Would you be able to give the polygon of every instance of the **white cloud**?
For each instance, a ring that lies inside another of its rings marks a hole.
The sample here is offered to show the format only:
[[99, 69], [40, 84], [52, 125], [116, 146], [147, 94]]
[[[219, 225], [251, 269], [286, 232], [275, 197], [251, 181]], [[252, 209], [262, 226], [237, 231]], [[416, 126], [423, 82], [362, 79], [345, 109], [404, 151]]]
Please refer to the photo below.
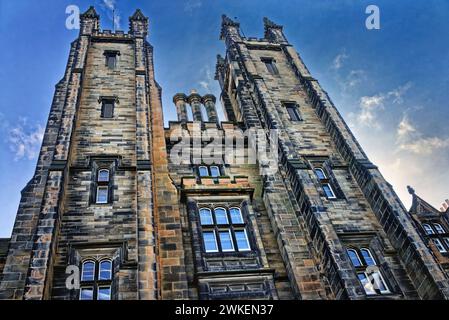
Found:
[[184, 11], [189, 12], [191, 12], [195, 10], [195, 9], [199, 9], [202, 5], [202, 0], [189, 0], [185, 2], [184, 7]]
[[213, 78], [211, 70], [209, 66], [204, 67], [201, 72], [203, 75], [203, 80], [199, 81], [199, 85], [207, 92], [209, 92], [211, 91], [211, 87], [215, 80]]
[[449, 137], [444, 138], [435, 136], [424, 136], [424, 134], [418, 130], [414, 124], [412, 124], [405, 112], [402, 118], [398, 125], [397, 130], [396, 145], [397, 143], [397, 151], [404, 151], [415, 154], [420, 155], [429, 155], [435, 152], [442, 151], [447, 148], [449, 148]]
[[29, 125], [27, 118], [20, 118], [16, 126], [11, 126], [6, 121], [2, 120], [0, 126], [5, 132], [5, 141], [8, 143], [10, 151], [14, 153], [14, 160], [17, 161], [25, 158], [29, 160], [35, 159], [39, 152], [44, 133], [44, 129], [40, 124]]
[[[381, 124], [378, 120], [378, 113], [385, 109], [385, 104], [390, 103], [395, 104], [399, 104], [403, 103], [403, 96], [411, 86], [411, 83], [406, 83], [406, 84], [397, 88], [386, 93], [381, 93], [371, 96], [364, 96], [360, 98], [359, 112], [355, 113], [351, 113], [349, 116], [356, 120], [355, 125], [359, 127], [381, 128]], [[403, 127], [402, 130], [406, 130]]]
[[332, 65], [332, 69], [338, 70], [339, 69], [343, 66], [343, 61], [347, 59], [349, 57], [343, 50], [343, 52], [337, 55], [334, 59]]
[[[119, 10], [116, 9], [116, 1], [114, 0], [103, 0], [103, 6], [109, 11], [108, 14], [109, 19], [113, 20], [114, 25], [115, 29], [120, 29], [121, 23], [121, 18]], [[114, 17], [112, 14], [114, 10]]]

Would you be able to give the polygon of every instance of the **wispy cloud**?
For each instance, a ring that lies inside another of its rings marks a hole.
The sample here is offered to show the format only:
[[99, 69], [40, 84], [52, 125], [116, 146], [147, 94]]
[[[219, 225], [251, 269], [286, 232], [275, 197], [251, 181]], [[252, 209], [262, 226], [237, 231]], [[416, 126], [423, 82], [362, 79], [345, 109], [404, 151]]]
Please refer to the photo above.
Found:
[[202, 0], [187, 0], [184, 5], [184, 11], [189, 12], [191, 12], [195, 10], [195, 9], [199, 9], [202, 5]]
[[14, 160], [17, 161], [23, 159], [32, 160], [36, 158], [39, 152], [44, 133], [44, 128], [39, 124], [30, 124], [27, 118], [20, 118], [14, 126], [10, 125], [0, 113], [0, 128], [4, 134], [5, 141], [8, 145], [10, 150], [14, 155]]
[[[106, 10], [107, 10], [107, 14], [109, 19], [113, 20], [114, 25], [115, 29], [120, 29], [121, 23], [121, 18], [120, 13], [116, 6], [116, 1], [114, 0], [103, 0], [103, 5]], [[114, 11], [114, 16], [113, 14]]]
[[449, 137], [444, 138], [435, 136], [426, 136], [415, 127], [408, 118], [408, 117], [405, 113], [398, 125], [397, 132], [397, 145], [398, 151], [404, 151], [420, 155], [430, 155], [437, 151], [441, 151], [445, 149], [449, 148]]
[[343, 52], [339, 53], [334, 59], [331, 68], [336, 70], [340, 69], [343, 65], [344, 60], [345, 60], [349, 57], [344, 50]]
[[203, 76], [202, 75], [203, 78], [200, 82], [199, 80], [199, 84], [206, 92], [210, 92], [211, 91], [211, 87], [215, 80], [214, 79], [212, 75], [211, 68], [208, 66], [207, 66], [203, 68], [201, 72]]
[[[403, 96], [411, 86], [411, 83], [406, 83], [406, 84], [397, 88], [386, 93], [381, 93], [371, 96], [364, 96], [360, 98], [359, 111], [356, 113], [351, 113], [349, 116], [356, 119], [356, 125], [360, 127], [381, 128], [381, 124], [378, 120], [378, 113], [385, 109], [385, 105], [388, 103], [395, 104], [399, 104], [403, 103]], [[403, 126], [402, 130], [406, 130]], [[404, 126], [407, 124], [403, 123]]]

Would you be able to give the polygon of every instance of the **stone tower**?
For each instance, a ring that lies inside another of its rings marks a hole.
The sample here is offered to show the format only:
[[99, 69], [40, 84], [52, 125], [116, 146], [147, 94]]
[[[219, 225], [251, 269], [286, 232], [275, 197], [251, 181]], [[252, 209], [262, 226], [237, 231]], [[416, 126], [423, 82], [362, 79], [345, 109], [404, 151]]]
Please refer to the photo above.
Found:
[[[186, 297], [184, 264], [182, 251], [176, 250], [181, 241], [179, 233], [173, 234], [168, 230], [171, 225], [179, 224], [179, 213], [176, 192], [167, 174], [161, 100], [161, 89], [154, 78], [153, 47], [147, 42], [148, 20], [139, 9], [129, 19], [129, 33], [99, 29], [99, 16], [92, 6], [80, 18], [80, 35], [71, 45], [69, 58], [64, 76], [57, 85], [35, 174], [23, 191], [4, 268], [0, 291], [0, 297], [4, 299], [77, 299], [81, 297], [97, 299], [169, 299]], [[65, 272], [67, 265], [81, 266], [85, 264], [86, 285], [81, 284], [81, 290], [67, 290], [65, 283], [68, 276]]]
[[99, 17], [92, 6], [82, 15], [79, 36], [72, 44], [65, 74], [57, 85], [35, 174], [23, 191], [10, 243], [0, 239], [0, 299], [389, 299], [449, 299], [449, 285], [441, 261], [428, 247], [428, 242], [422, 235], [412, 213], [407, 212], [389, 184], [366, 156], [328, 96], [309, 72], [300, 57], [285, 37], [282, 26], [264, 18], [265, 33], [263, 38], [245, 38], [240, 33], [238, 23], [223, 15], [220, 36], [226, 46], [226, 55], [217, 55], [216, 76], [222, 90], [220, 97], [226, 121], [219, 122], [216, 109], [217, 98], [209, 93], [201, 94], [195, 90], [172, 97], [179, 118], [164, 129], [160, 87], [154, 78], [153, 47], [147, 42], [148, 20], [139, 9], [129, 19], [129, 32], [100, 30]]

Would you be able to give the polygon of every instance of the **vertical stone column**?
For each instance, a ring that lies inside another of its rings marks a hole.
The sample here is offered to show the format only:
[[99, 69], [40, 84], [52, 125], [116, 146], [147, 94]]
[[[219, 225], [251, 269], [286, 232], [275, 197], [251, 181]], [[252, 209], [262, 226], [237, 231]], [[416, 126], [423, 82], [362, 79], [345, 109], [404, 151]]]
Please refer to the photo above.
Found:
[[177, 112], [177, 117], [179, 122], [185, 123], [189, 120], [188, 119], [186, 107], [187, 96], [182, 93], [178, 93], [173, 97], [173, 101], [176, 106]]
[[218, 123], [218, 118], [215, 105], [216, 101], [216, 97], [215, 96], [211, 94], [206, 94], [208, 95], [203, 96], [202, 101], [205, 107], [208, 119], [209, 122], [213, 122]]
[[203, 121], [202, 117], [201, 108], [201, 97], [197, 92], [196, 90], [192, 90], [191, 93], [188, 98], [188, 101], [191, 106], [192, 110], [193, 117], [193, 121], [198, 121], [202, 122]]

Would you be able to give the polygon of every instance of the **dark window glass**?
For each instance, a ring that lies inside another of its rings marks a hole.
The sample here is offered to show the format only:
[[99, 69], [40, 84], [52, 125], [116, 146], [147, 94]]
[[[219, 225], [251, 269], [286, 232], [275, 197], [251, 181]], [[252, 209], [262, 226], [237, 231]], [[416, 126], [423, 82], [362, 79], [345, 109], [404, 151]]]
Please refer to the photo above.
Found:
[[111, 118], [113, 117], [114, 107], [114, 102], [112, 101], [103, 101], [102, 108], [101, 116], [104, 118]]
[[115, 69], [116, 65], [116, 54], [111, 53], [107, 53], [109, 54], [106, 54], [106, 64], [109, 69]]
[[285, 107], [289, 115], [291, 121], [300, 121], [302, 120], [299, 112], [298, 107], [295, 103], [284, 103]]
[[270, 58], [263, 58], [262, 60], [264, 63], [269, 73], [275, 75], [279, 74], [274, 60]]

